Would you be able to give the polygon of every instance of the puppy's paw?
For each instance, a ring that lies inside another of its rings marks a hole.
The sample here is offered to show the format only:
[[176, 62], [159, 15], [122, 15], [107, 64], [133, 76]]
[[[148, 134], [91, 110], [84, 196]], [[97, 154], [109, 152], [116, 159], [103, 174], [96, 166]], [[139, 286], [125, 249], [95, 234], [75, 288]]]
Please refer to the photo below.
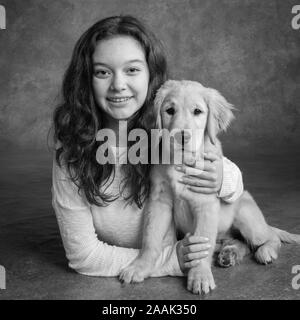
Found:
[[188, 282], [187, 289], [193, 293], [196, 294], [208, 294], [210, 291], [215, 289], [216, 287], [212, 273], [210, 267], [196, 267], [191, 269], [190, 269], [188, 273]]
[[151, 270], [150, 266], [146, 266], [148, 265], [143, 261], [144, 260], [138, 259], [125, 268], [120, 272], [119, 279], [121, 282], [130, 283], [136, 283], [144, 281], [145, 278], [149, 277]]
[[218, 256], [217, 263], [218, 261], [219, 266], [224, 267], [229, 267], [239, 263], [242, 260], [239, 258], [239, 254], [238, 249], [236, 246], [232, 245], [228, 245], [223, 247]]
[[280, 245], [275, 244], [271, 242], [266, 242], [266, 243], [259, 247], [255, 253], [255, 257], [258, 262], [262, 264], [269, 264], [271, 263], [278, 258], [278, 253]]

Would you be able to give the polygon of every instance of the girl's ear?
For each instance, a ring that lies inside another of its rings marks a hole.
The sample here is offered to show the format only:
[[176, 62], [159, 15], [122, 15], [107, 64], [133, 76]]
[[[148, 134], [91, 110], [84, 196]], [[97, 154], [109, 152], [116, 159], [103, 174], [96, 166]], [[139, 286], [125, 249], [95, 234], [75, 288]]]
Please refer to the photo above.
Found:
[[207, 133], [212, 143], [215, 144], [217, 135], [221, 131], [226, 131], [230, 123], [234, 118], [232, 110], [234, 109], [233, 105], [228, 102], [217, 90], [209, 88], [205, 88], [205, 97], [206, 103], [208, 107]]

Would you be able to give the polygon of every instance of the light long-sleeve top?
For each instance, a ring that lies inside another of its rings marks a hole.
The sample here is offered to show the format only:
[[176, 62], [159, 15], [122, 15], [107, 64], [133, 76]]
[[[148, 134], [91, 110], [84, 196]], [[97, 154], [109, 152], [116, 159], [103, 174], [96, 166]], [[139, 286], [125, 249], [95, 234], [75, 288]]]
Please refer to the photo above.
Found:
[[[69, 267], [75, 270], [79, 273], [91, 276], [118, 276], [121, 270], [127, 266], [138, 256], [142, 241], [142, 222], [143, 208], [139, 209], [135, 203], [129, 204], [121, 197], [104, 207], [89, 204], [84, 196], [78, 192], [78, 188], [71, 180], [65, 166], [59, 167], [53, 156], [53, 166], [52, 203], [57, 219], [66, 255], [69, 262]], [[225, 201], [230, 203], [236, 200], [243, 192], [243, 185], [241, 172], [237, 166], [227, 158], [223, 157], [223, 181], [219, 196]], [[177, 257], [176, 248], [176, 242], [164, 248], [157, 261], [151, 276], [183, 276]], [[115, 177], [106, 192], [118, 194], [122, 177], [120, 167], [116, 164], [115, 171]]]

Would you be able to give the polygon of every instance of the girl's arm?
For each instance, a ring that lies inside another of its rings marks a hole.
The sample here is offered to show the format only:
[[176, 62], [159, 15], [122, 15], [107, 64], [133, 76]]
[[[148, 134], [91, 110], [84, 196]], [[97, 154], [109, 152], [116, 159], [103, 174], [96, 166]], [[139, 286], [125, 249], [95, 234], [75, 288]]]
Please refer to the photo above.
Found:
[[237, 165], [225, 157], [222, 157], [223, 167], [223, 177], [221, 187], [218, 193], [218, 197], [219, 197], [224, 201], [228, 203], [231, 203], [235, 201], [240, 197], [244, 190], [243, 183], [242, 174], [240, 170]]
[[177, 170], [186, 174], [178, 181], [187, 185], [187, 189], [194, 193], [211, 194], [217, 194], [219, 198], [228, 203], [231, 203], [237, 200], [243, 192], [243, 183], [242, 174], [239, 168], [231, 161], [225, 157], [220, 156], [214, 153], [210, 152], [203, 157], [205, 158], [204, 167], [196, 167], [186, 163], [175, 168]]
[[[90, 206], [84, 198], [78, 194], [78, 188], [68, 177], [66, 171], [58, 166], [54, 156], [53, 167], [52, 204], [56, 215], [61, 235], [67, 258], [69, 262], [69, 267], [75, 270], [79, 273], [92, 276], [118, 276], [122, 268], [127, 266], [139, 255], [139, 250], [109, 245], [99, 240], [94, 227]], [[177, 243], [164, 248], [158, 260], [151, 276], [183, 276], [178, 262], [176, 250]]]

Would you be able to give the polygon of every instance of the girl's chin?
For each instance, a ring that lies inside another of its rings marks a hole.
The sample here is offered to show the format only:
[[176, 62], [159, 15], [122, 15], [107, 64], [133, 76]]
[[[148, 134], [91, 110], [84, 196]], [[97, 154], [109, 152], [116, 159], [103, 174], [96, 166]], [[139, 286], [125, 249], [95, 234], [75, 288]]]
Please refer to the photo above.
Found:
[[121, 121], [125, 121], [130, 119], [131, 118], [133, 114], [115, 114], [114, 116], [115, 120]]
[[107, 113], [108, 118], [110, 118], [116, 121], [127, 121], [131, 119], [137, 112], [139, 110], [135, 110], [131, 109], [133, 110], [106, 110], [106, 115]]

